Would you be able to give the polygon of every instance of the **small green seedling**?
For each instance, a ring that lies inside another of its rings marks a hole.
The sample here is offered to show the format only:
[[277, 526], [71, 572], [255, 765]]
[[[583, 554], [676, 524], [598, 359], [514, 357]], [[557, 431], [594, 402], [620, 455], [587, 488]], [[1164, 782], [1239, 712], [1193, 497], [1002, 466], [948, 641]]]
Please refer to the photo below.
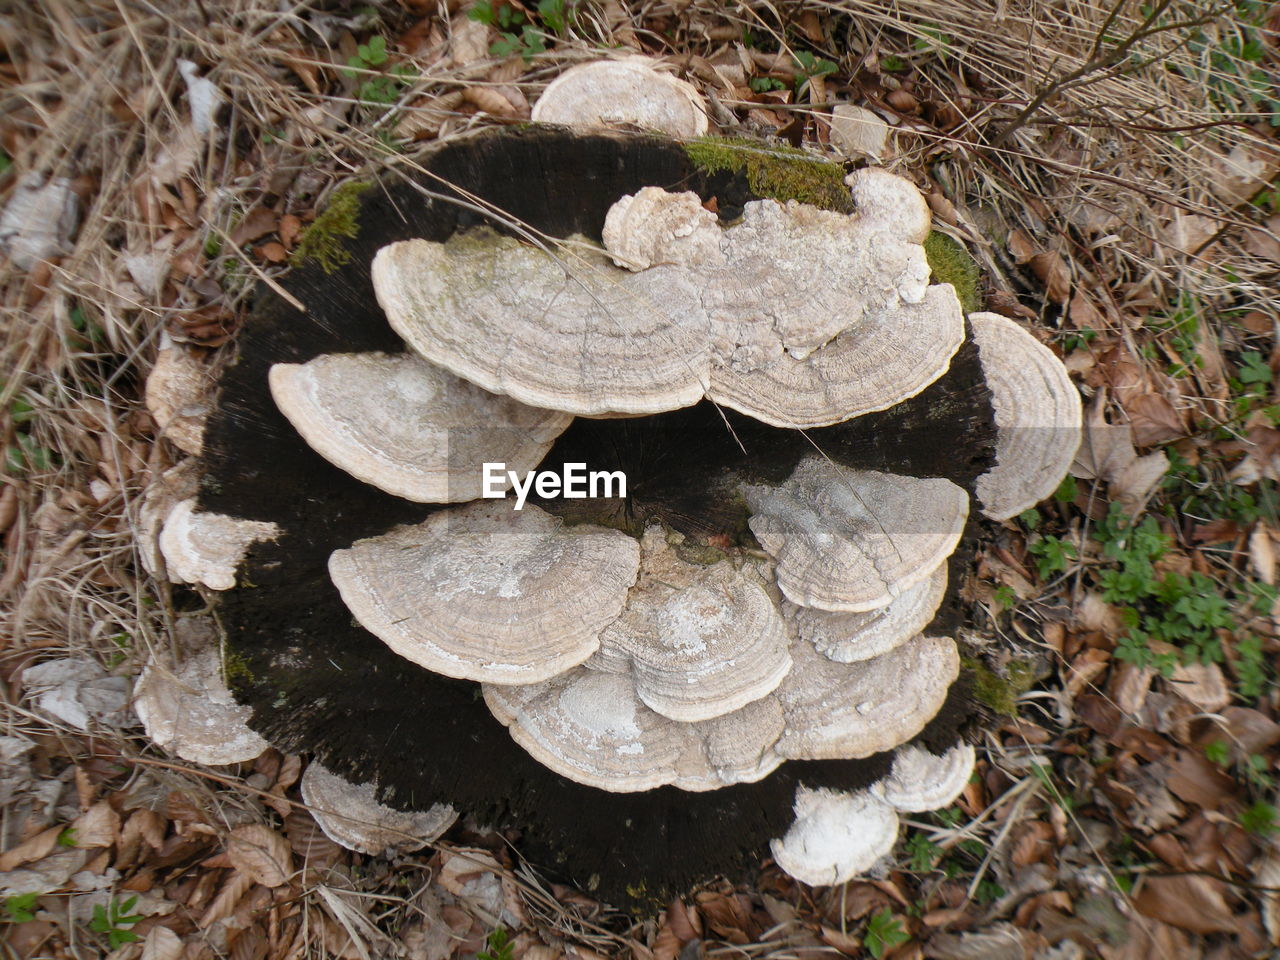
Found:
[[6, 898], [3, 902], [4, 916], [5, 922], [16, 923], [22, 923], [30, 921], [35, 918], [34, 912], [38, 895], [33, 892]]
[[89, 928], [96, 933], [105, 934], [110, 949], [114, 950], [126, 943], [137, 941], [140, 937], [130, 929], [143, 919], [142, 915], [129, 914], [129, 911], [136, 905], [138, 898], [136, 895], [121, 903], [112, 898], [106, 906], [99, 904], [95, 905]]
[[887, 907], [872, 915], [868, 920], [863, 943], [874, 958], [881, 958], [887, 950], [906, 942], [911, 936], [903, 929], [901, 920], [894, 916], [891, 910]]
[[[412, 83], [416, 78], [415, 68], [410, 63], [399, 63], [381, 75], [366, 79], [357, 90], [357, 98], [368, 103], [391, 104], [398, 100], [404, 88]], [[388, 59], [386, 40], [383, 36], [373, 36], [367, 44], [358, 45], [356, 56], [348, 58], [348, 68], [343, 70], [344, 75], [354, 78], [362, 71], [368, 71], [383, 67]]]
[[514, 942], [503, 926], [498, 926], [486, 937], [486, 949], [476, 954], [477, 960], [513, 960]]

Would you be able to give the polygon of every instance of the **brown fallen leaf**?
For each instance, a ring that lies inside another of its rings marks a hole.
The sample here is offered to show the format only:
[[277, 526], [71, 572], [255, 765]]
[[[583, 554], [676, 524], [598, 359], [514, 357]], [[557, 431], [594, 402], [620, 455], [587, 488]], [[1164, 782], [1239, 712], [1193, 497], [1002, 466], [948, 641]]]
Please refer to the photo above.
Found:
[[231, 240], [236, 244], [242, 246], [275, 231], [278, 220], [277, 214], [268, 207], [256, 206], [246, 214], [232, 230], [230, 234]]
[[1234, 782], [1199, 752], [1180, 748], [1168, 765], [1167, 787], [1172, 793], [1185, 802], [1193, 803], [1206, 810], [1216, 810], [1232, 800], [1236, 794]]
[[1249, 536], [1249, 551], [1251, 563], [1255, 572], [1262, 581], [1270, 585], [1275, 584], [1275, 568], [1276, 564], [1275, 547], [1275, 533], [1264, 523], [1259, 522]]
[[1124, 411], [1128, 416], [1135, 445], [1139, 447], [1147, 447], [1166, 443], [1185, 436], [1187, 432], [1182, 414], [1163, 396], [1153, 393], [1145, 393], [1130, 398], [1124, 405]]
[[277, 887], [287, 882], [293, 868], [290, 846], [285, 838], [265, 824], [245, 824], [232, 830], [227, 842], [226, 852], [230, 861], [239, 872], [268, 887]]
[[74, 845], [80, 848], [95, 848], [111, 846], [116, 842], [120, 826], [120, 817], [106, 801], [100, 801], [92, 806], [72, 822]]
[[1131, 429], [1128, 425], [1114, 425], [1107, 422], [1105, 411], [1105, 392], [1100, 390], [1098, 396], [1085, 418], [1085, 428], [1080, 447], [1070, 471], [1073, 476], [1082, 479], [1107, 481], [1113, 499], [1119, 500], [1128, 510], [1133, 511], [1142, 504], [1169, 467], [1168, 458], [1161, 450], [1139, 458], [1133, 445]]
[[1192, 932], [1203, 934], [1233, 931], [1236, 926], [1236, 920], [1223, 895], [1224, 884], [1212, 878], [1192, 875], [1178, 876], [1149, 876], [1133, 899], [1134, 907], [1143, 915]]

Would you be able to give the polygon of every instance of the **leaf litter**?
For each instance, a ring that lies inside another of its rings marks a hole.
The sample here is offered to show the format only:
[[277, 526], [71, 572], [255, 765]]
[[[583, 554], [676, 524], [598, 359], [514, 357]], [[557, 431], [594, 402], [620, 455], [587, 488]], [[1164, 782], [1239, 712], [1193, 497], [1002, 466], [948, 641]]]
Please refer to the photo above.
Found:
[[[8, 319], [2, 406], [9, 464], [1, 506], [4, 679], [14, 694], [0, 751], [6, 896], [0, 934], [18, 955], [51, 954], [69, 942], [118, 957], [465, 956], [485, 950], [496, 923], [512, 926], [511, 959], [730, 956], [1247, 956], [1280, 946], [1275, 783], [1278, 749], [1275, 481], [1280, 478], [1275, 302], [1278, 155], [1257, 70], [1276, 61], [1275, 17], [1251, 2], [1198, 24], [1142, 36], [1133, 71], [1091, 66], [1106, 13], [1084, 5], [1034, 18], [1020, 4], [832, 3], [819, 12], [791, 4], [558, 5], [405, 3], [323, 14], [305, 4], [286, 17], [268, 3], [202, 4], [164, 18], [85, 0], [73, 14], [43, 3], [0, 18], [0, 151], [0, 280]], [[1088, 434], [1069, 484], [1038, 510], [992, 532], [973, 584], [973, 650], [993, 689], [1013, 683], [1017, 717], [993, 712], [976, 778], [952, 810], [911, 823], [886, 874], [811, 891], [766, 864], [752, 887], [713, 884], [635, 925], [516, 866], [501, 838], [463, 831], [464, 847], [389, 861], [346, 853], [324, 836], [297, 797], [301, 759], [272, 751], [227, 772], [173, 763], [145, 745], [121, 701], [130, 679], [170, 635], [171, 588], [140, 576], [132, 539], [140, 491], [185, 454], [173, 423], [203, 403], [195, 391], [148, 415], [137, 390], [160, 350], [180, 346], [195, 378], [233, 338], [260, 273], [278, 274], [337, 182], [397, 164], [416, 148], [487, 123], [524, 120], [539, 90], [561, 70], [613, 42], [666, 60], [708, 96], [716, 122], [824, 149], [834, 103], [865, 109], [892, 129], [882, 161], [912, 173], [984, 268], [986, 307], [1037, 322], [1090, 397]], [[1212, 15], [1204, 6], [1157, 2], [1151, 26]], [[1019, 109], [1072, 69], [1084, 72], [1020, 120]], [[1143, 14], [1119, 4], [1109, 33], [1142, 32]]]

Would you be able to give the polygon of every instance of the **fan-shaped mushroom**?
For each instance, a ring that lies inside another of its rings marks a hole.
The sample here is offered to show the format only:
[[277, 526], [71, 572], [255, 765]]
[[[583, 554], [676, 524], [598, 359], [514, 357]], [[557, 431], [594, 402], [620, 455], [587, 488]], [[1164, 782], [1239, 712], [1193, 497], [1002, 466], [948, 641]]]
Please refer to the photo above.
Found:
[[588, 525], [570, 527], [534, 506], [513, 512], [504, 502], [482, 502], [431, 515], [420, 525], [402, 527], [334, 552], [329, 561], [330, 576], [356, 619], [401, 656], [444, 675], [496, 683], [533, 683], [550, 678], [587, 659], [598, 648], [600, 631], [619, 615], [640, 564], [637, 542], [619, 531]]
[[420, 502], [465, 502], [483, 496], [483, 463], [499, 461], [520, 472], [533, 468], [572, 419], [569, 415], [530, 407], [483, 390], [411, 354], [364, 353], [319, 356], [305, 364], [274, 364], [268, 379], [277, 405], [311, 447], [348, 473], [387, 492]]
[[420, 849], [443, 834], [457, 820], [457, 812], [449, 805], [435, 804], [425, 811], [401, 811], [377, 802], [375, 783], [355, 784], [335, 774], [314, 760], [307, 767], [300, 781], [301, 794], [321, 830], [333, 841], [348, 849], [376, 856], [390, 850], [409, 852]]
[[549, 85], [532, 107], [531, 118], [534, 122], [555, 123], [585, 129], [614, 126], [627, 126], [657, 131], [679, 139], [704, 135], [708, 128], [705, 104], [695, 88], [683, 81], [655, 69], [648, 58], [636, 56], [618, 60], [603, 60], [579, 65], [566, 71]]
[[931, 576], [904, 591], [885, 606], [863, 613], [842, 613], [799, 606], [784, 600], [783, 611], [802, 639], [812, 644], [820, 653], [837, 662], [850, 663], [882, 655], [918, 635], [933, 619], [945, 595], [947, 583], [946, 563], [941, 563]]
[[513, 686], [484, 685], [485, 701], [496, 718], [507, 726], [514, 740], [540, 762], [571, 780], [611, 792], [638, 792], [669, 784], [691, 791], [712, 790], [732, 783], [756, 781], [776, 768], [782, 759], [769, 748], [782, 731], [782, 717], [776, 703], [757, 701], [732, 714], [696, 723], [681, 723], [662, 716], [641, 703], [629, 675], [579, 668], [540, 684]]
[[218, 648], [211, 646], [193, 652], [172, 669], [154, 657], [145, 667], [134, 688], [134, 709], [152, 741], [183, 759], [202, 764], [223, 765], [249, 761], [259, 756], [270, 744], [246, 725], [252, 710], [236, 702], [221, 678], [221, 663]]
[[958, 743], [939, 756], [917, 746], [907, 745], [895, 752], [892, 770], [889, 776], [875, 785], [874, 790], [888, 803], [901, 812], [923, 812], [947, 807], [960, 795], [972, 775], [975, 763], [975, 752], [973, 746], [963, 743]]
[[1082, 407], [1079, 395], [1059, 358], [1014, 322], [995, 313], [974, 313], [969, 318], [992, 399], [998, 430], [995, 467], [977, 480], [976, 490], [986, 516], [999, 520], [1009, 519], [1033, 506], [1056, 490], [1072, 463], [1082, 434]]
[[968, 495], [946, 479], [919, 479], [869, 471], [854, 471], [813, 457], [800, 463], [787, 481], [778, 487], [746, 486], [743, 490], [752, 513], [749, 526], [767, 552], [777, 560], [777, 584], [785, 596], [796, 604], [834, 611], [863, 612], [880, 608], [930, 576], [955, 548], [967, 519]]
[[646, 188], [617, 202], [606, 218], [603, 239], [617, 262], [645, 269], [621, 270], [595, 254], [562, 252], [556, 256], [483, 230], [439, 244], [421, 240], [400, 241], [380, 250], [373, 263], [373, 286], [392, 326], [421, 356], [484, 388], [535, 406], [589, 416], [654, 413], [692, 404], [704, 395], [783, 428], [821, 426], [884, 408], [918, 393], [944, 372], [963, 338], [962, 313], [953, 291], [946, 285], [930, 286], [919, 212], [927, 232], [928, 212], [914, 187], [887, 173], [861, 171], [850, 179], [860, 207], [853, 216], [767, 200], [747, 203], [741, 223], [721, 230], [693, 196]]
[[159, 537], [159, 548], [164, 557], [170, 577], [177, 582], [200, 583], [214, 590], [229, 590], [235, 586], [235, 571], [254, 542], [272, 539], [280, 533], [275, 523], [239, 519], [222, 515], [197, 511], [195, 499], [188, 499], [179, 503], [169, 511]]
[[666, 542], [659, 527], [648, 529], [642, 541], [640, 577], [628, 596], [625, 611], [601, 632], [599, 653], [587, 664], [614, 671], [631, 669], [639, 699], [656, 712], [674, 720], [693, 722], [726, 714], [768, 694], [780, 684], [791, 666], [784, 622], [763, 587], [761, 575], [750, 567], [739, 567], [726, 560], [704, 566], [682, 561]]
[[783, 706], [787, 729], [775, 747], [787, 759], [841, 759], [866, 757], [899, 745], [916, 736], [941, 708], [949, 688], [959, 674], [960, 660], [955, 642], [949, 638], [930, 638], [921, 636], [877, 658], [844, 665], [825, 658], [803, 643], [792, 645], [793, 668], [774, 695]]

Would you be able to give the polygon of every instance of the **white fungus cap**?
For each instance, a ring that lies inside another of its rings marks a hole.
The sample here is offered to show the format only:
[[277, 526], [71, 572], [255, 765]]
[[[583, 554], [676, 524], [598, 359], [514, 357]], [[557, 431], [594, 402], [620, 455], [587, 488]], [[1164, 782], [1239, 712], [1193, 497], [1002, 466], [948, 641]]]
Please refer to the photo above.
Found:
[[235, 570], [245, 558], [251, 545], [256, 542], [274, 539], [280, 532], [276, 523], [245, 520], [223, 515], [196, 511], [196, 499], [190, 498], [180, 502], [168, 513], [159, 537], [159, 547], [165, 561], [170, 579], [175, 582], [200, 583], [214, 590], [228, 590], [235, 587]]
[[775, 860], [782, 869], [797, 880], [815, 886], [841, 884], [863, 872], [892, 850], [898, 831], [898, 819], [894, 809], [870, 791], [838, 792], [823, 788], [811, 789], [802, 786], [797, 789], [795, 804], [796, 819], [783, 838], [771, 840], [771, 849]]
[[447, 804], [435, 804], [425, 811], [400, 811], [377, 801], [375, 783], [355, 784], [333, 773], [313, 759], [302, 775], [300, 788], [303, 799], [322, 831], [333, 841], [350, 850], [376, 856], [388, 851], [409, 852], [420, 849], [443, 834], [457, 820], [457, 812]]
[[951, 685], [959, 675], [960, 663], [957, 645], [951, 638], [918, 637], [877, 658], [846, 664], [830, 661], [803, 642], [792, 645], [793, 669], [773, 696], [783, 705], [787, 729], [774, 748], [788, 759], [839, 759], [862, 758], [896, 747], [920, 733], [942, 706]]
[[818, 458], [808, 458], [779, 486], [743, 486], [743, 491], [752, 514], [748, 524], [766, 552], [777, 560], [777, 583], [785, 597], [798, 605], [843, 612], [864, 612], [881, 608], [931, 576], [957, 546], [967, 518], [969, 498], [963, 489], [944, 479], [922, 479], [846, 468]]
[[1082, 406], [1080, 396], [1061, 361], [1051, 351], [1013, 321], [994, 313], [974, 313], [969, 316], [984, 375], [991, 392], [997, 431], [995, 467], [977, 479], [976, 490], [986, 516], [998, 520], [1009, 519], [1025, 511], [1054, 492], [1070, 468], [1082, 435]]
[[903, 592], [884, 607], [861, 613], [841, 613], [800, 606], [784, 600], [782, 606], [784, 614], [800, 638], [810, 643], [826, 657], [837, 662], [850, 663], [882, 655], [918, 635], [933, 619], [945, 595], [947, 586], [947, 564], [944, 560], [931, 576]]
[[692, 85], [656, 69], [653, 61], [645, 57], [636, 56], [618, 60], [602, 60], [579, 65], [567, 70], [549, 85], [532, 107], [531, 118], [534, 122], [556, 123], [587, 130], [623, 126], [659, 132], [675, 138], [693, 138], [705, 134], [709, 128], [705, 102]]
[[216, 647], [193, 652], [174, 668], [154, 656], [143, 670], [134, 688], [133, 707], [151, 740], [184, 760], [211, 765], [222, 765], [251, 761], [270, 745], [247, 725], [253, 709], [237, 702], [222, 680], [220, 654]]
[[418, 502], [465, 502], [483, 496], [484, 463], [499, 462], [516, 471], [533, 470], [573, 418], [567, 414], [529, 407], [512, 399], [492, 394], [412, 354], [363, 353], [322, 355], [304, 364], [273, 364], [269, 374], [270, 389], [278, 407], [312, 448], [345, 472], [388, 493]]
[[783, 719], [779, 704], [770, 698], [757, 701], [733, 713], [698, 723], [680, 723], [652, 711], [639, 700], [630, 676], [580, 667], [540, 684], [513, 686], [483, 685], [485, 701], [496, 718], [508, 728], [514, 740], [534, 758], [552, 770], [576, 782], [612, 792], [638, 792], [670, 784], [685, 790], [700, 791], [763, 778], [782, 762], [770, 748], [782, 731]]
[[726, 559], [706, 566], [682, 561], [666, 540], [660, 528], [653, 525], [643, 536], [640, 574], [621, 615], [601, 632], [601, 650], [588, 663], [614, 672], [631, 670], [639, 699], [656, 712], [674, 720], [692, 722], [724, 715], [768, 694], [778, 686], [791, 667], [790, 641], [782, 618], [765, 589], [756, 565], [738, 566]]
[[891, 774], [872, 788], [882, 799], [900, 812], [923, 812], [948, 807], [957, 799], [968, 783], [975, 766], [976, 757], [974, 748], [970, 744], [958, 743], [939, 756], [915, 745], [906, 745], [895, 751]]
[[495, 683], [537, 683], [585, 661], [598, 648], [600, 632], [620, 614], [639, 567], [638, 542], [620, 531], [590, 525], [567, 526], [559, 519], [530, 504], [515, 512], [506, 500], [490, 500], [436, 512], [421, 524], [399, 527], [330, 555], [329, 574], [355, 619], [399, 655], [445, 676]]
[[914, 185], [881, 171], [851, 178], [859, 210], [848, 216], [792, 202], [754, 201], [746, 204], [741, 222], [722, 229], [693, 193], [672, 194], [651, 186], [617, 201], [605, 220], [604, 241], [614, 263], [600, 254], [563, 249], [553, 254], [482, 228], [440, 243], [409, 239], [380, 249], [373, 264], [374, 289], [391, 325], [419, 355], [482, 387], [540, 408], [586, 416], [641, 415], [689, 406], [705, 396], [773, 425], [792, 428], [828, 425], [892, 405], [918, 393], [944, 373], [964, 337], [960, 301], [948, 285], [931, 285], [922, 241], [928, 227], [928, 210]]

